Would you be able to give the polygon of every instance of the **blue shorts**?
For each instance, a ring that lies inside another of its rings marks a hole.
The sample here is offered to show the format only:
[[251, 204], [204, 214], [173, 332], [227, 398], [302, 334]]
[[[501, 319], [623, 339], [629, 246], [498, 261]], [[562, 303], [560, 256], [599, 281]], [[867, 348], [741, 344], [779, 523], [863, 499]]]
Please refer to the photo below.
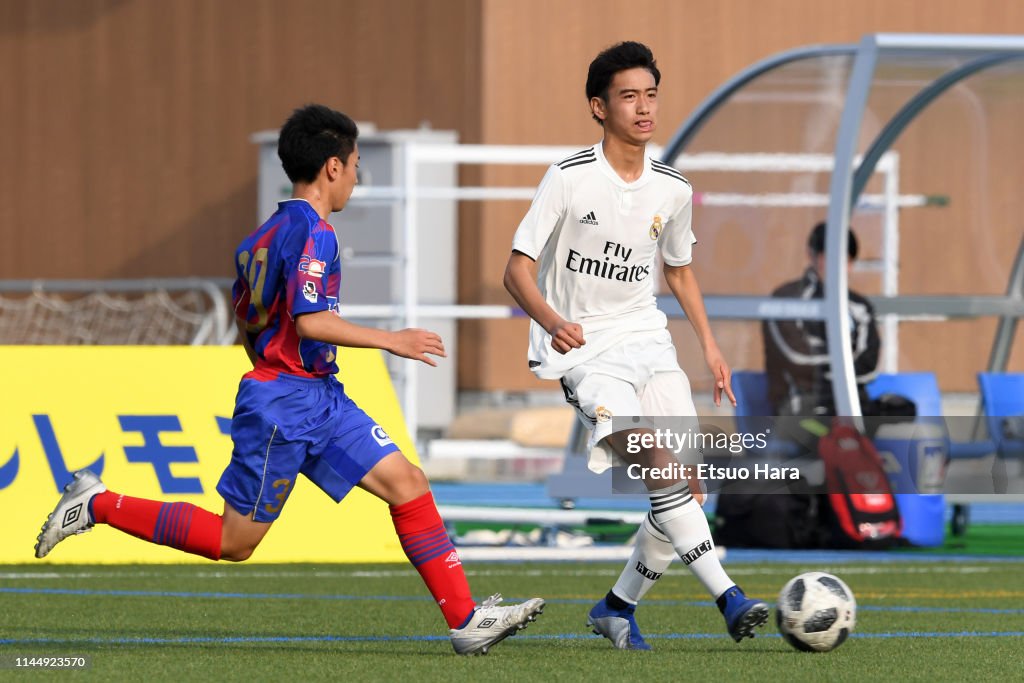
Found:
[[399, 449], [387, 434], [344, 393], [343, 385], [332, 376], [314, 379], [281, 375], [269, 382], [246, 378], [239, 385], [231, 428], [234, 446], [230, 462], [216, 488], [228, 504], [239, 513], [260, 522], [272, 522], [279, 516], [300, 472], [339, 503], [383, 457]]

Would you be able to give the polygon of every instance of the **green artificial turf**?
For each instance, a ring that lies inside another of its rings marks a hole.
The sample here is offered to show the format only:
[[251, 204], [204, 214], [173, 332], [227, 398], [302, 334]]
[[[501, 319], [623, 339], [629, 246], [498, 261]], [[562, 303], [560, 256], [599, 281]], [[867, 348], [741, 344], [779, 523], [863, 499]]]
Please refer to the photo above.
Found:
[[[824, 654], [800, 654], [784, 643], [769, 624], [760, 637], [737, 644], [725, 637], [723, 621], [694, 578], [680, 565], [666, 574], [636, 613], [654, 652], [619, 652], [584, 628], [587, 610], [612, 585], [622, 565], [585, 563], [475, 564], [466, 567], [476, 597], [502, 592], [510, 601], [539, 594], [550, 602], [543, 616], [525, 632], [498, 645], [487, 657], [459, 658], [452, 653], [442, 618], [413, 569], [405, 565], [185, 565], [95, 566], [45, 564], [0, 566], [0, 666], [9, 667], [14, 656], [88, 655], [91, 667], [70, 676], [110, 680], [184, 680], [533, 681], [676, 680], [694, 677], [718, 681], [1011, 680], [1020, 676], [1024, 638], [1024, 562], [970, 558], [964, 561], [875, 562], [868, 560], [828, 567], [797, 564], [729, 564], [726, 569], [750, 594], [773, 600], [781, 586], [796, 573], [812, 570], [830, 571], [844, 579], [857, 596], [859, 609], [856, 633], [836, 651]], [[0, 680], [20, 680], [52, 675], [51, 671], [2, 668]]]

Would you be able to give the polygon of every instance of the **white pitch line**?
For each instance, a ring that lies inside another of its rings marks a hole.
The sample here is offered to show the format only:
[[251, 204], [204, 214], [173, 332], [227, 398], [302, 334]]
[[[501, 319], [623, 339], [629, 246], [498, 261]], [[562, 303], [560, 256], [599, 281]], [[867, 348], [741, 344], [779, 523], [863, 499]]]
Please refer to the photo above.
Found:
[[[771, 568], [744, 568], [732, 567], [727, 569], [730, 575], [793, 575], [808, 571], [821, 571], [836, 574], [882, 575], [887, 574], [962, 574], [985, 573], [991, 572], [995, 568], [986, 566], [972, 567], [910, 567], [847, 565], [828, 566], [816, 565], [781, 565]], [[680, 570], [680, 574], [689, 573]], [[673, 569], [666, 573], [674, 573]]]

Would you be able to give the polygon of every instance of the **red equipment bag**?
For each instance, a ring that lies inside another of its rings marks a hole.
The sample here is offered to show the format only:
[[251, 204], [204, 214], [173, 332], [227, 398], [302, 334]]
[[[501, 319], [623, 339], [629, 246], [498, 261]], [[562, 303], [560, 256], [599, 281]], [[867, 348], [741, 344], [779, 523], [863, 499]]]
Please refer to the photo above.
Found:
[[836, 545], [855, 548], [885, 548], [906, 544], [901, 537], [902, 521], [898, 506], [881, 459], [871, 441], [845, 420], [835, 419], [829, 432], [818, 440], [818, 452], [824, 464], [827, 496], [835, 521], [834, 533]]

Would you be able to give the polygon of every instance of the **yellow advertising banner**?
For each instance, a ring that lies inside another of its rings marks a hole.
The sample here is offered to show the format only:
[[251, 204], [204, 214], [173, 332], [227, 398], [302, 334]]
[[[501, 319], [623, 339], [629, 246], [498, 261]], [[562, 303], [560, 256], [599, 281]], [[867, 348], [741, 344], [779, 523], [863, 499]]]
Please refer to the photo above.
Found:
[[[100, 475], [109, 490], [135, 497], [192, 503], [219, 514], [224, 504], [215, 487], [231, 456], [230, 420], [240, 376], [252, 367], [241, 347], [32, 347], [0, 347], [0, 510], [0, 564], [32, 561], [36, 536], [74, 471], [86, 467]], [[283, 512], [249, 562], [388, 562], [405, 560], [385, 503], [357, 488], [339, 505], [305, 478], [300, 478]], [[418, 463], [381, 352], [373, 349], [339, 349], [340, 378], [348, 395], [387, 431], [406, 456]], [[64, 540], [43, 562], [72, 563], [204, 562], [210, 561], [137, 539], [99, 524], [85, 535]]]

